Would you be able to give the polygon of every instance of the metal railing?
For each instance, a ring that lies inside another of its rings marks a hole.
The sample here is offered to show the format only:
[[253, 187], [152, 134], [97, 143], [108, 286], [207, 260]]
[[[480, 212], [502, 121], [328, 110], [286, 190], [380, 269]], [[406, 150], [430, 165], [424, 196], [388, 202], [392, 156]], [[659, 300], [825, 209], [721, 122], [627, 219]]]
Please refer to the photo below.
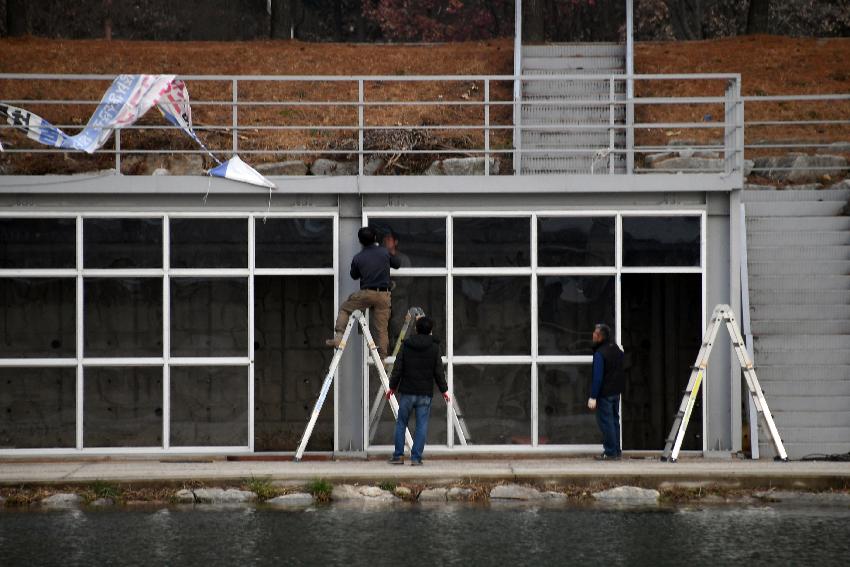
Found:
[[[194, 129], [215, 154], [239, 154], [255, 166], [269, 160], [335, 158], [350, 162], [352, 174], [375, 174], [375, 163], [382, 160], [385, 173], [422, 173], [430, 161], [452, 157], [483, 157], [483, 175], [490, 175], [495, 161], [502, 163], [501, 173], [524, 173], [524, 160], [591, 162], [589, 174], [616, 174], [628, 171], [618, 164], [633, 160], [635, 173], [662, 173], [666, 171], [646, 166], [648, 156], [668, 151], [680, 139], [689, 150], [711, 158], [697, 168], [679, 167], [676, 172], [732, 175], [744, 172], [744, 102], [757, 102], [754, 97], [742, 97], [739, 74], [680, 74], [674, 75], [610, 75], [338, 76], [247, 76], [185, 75], [195, 119]], [[0, 74], [0, 101], [35, 112], [72, 135], [81, 129], [113, 75]], [[154, 115], [121, 130], [91, 158], [74, 153], [73, 160], [90, 159], [124, 173], [133, 173], [129, 158], [190, 154], [204, 156], [204, 152], [175, 127]], [[2, 122], [0, 137], [6, 151], [0, 155], [0, 166], [8, 173], [27, 173], [27, 163], [69, 152], [38, 145]], [[42, 91], [80, 93], [72, 98], [44, 97]], [[697, 96], [675, 96], [678, 91], [701, 93]], [[634, 122], [627, 119], [627, 109], [634, 107]], [[50, 164], [29, 169], [42, 173]], [[627, 97], [633, 82], [634, 98]], [[61, 174], [62, 162], [53, 164]]]

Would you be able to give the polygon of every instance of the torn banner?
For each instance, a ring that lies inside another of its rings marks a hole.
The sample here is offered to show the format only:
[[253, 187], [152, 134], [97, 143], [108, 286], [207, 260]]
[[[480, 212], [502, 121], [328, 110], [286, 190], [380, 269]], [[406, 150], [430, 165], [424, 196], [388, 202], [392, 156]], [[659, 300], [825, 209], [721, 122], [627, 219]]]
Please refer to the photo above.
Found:
[[[184, 131], [219, 164], [222, 164], [204, 145], [193, 130], [188, 91], [184, 82], [173, 75], [119, 75], [106, 92], [83, 130], [75, 135], [69, 135], [34, 113], [18, 107], [0, 103], [0, 118], [5, 119], [8, 124], [22, 130], [27, 137], [39, 143], [57, 148], [93, 153], [105, 143], [116, 129], [131, 125], [155, 105], [167, 121]], [[274, 184], [240, 160], [233, 171], [250, 169], [256, 176], [241, 175], [238, 179], [229, 175], [215, 175], [274, 189]]]

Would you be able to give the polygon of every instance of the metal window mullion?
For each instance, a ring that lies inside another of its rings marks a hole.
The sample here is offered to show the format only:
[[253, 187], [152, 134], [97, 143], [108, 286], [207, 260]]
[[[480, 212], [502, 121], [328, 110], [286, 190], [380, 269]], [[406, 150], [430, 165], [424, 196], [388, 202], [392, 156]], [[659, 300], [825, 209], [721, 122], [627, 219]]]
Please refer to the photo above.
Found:
[[530, 299], [531, 327], [531, 341], [530, 350], [532, 359], [530, 380], [531, 400], [531, 442], [533, 447], [537, 447], [539, 443], [539, 395], [538, 368], [537, 359], [539, 352], [538, 343], [539, 339], [538, 332], [539, 311], [538, 306], [538, 286], [537, 267], [538, 245], [537, 214], [532, 214], [530, 221], [531, 265]]
[[[701, 283], [701, 336], [705, 336], [707, 309], [706, 301], [707, 277], [707, 218], [706, 211], [702, 212], [700, 224], [700, 261]], [[708, 437], [706, 433], [708, 425], [708, 403], [709, 398], [708, 385], [709, 380], [703, 379], [701, 385], [702, 390], [700, 394], [703, 400], [702, 409], [702, 449], [704, 454], [709, 450], [708, 441]]]
[[83, 449], [84, 434], [83, 423], [84, 391], [84, 372], [83, 367], [84, 345], [84, 305], [83, 252], [83, 220], [81, 216], [77, 216], [76, 221], [76, 305], [76, 389], [75, 446], [78, 451]]
[[231, 123], [232, 131], [232, 154], [235, 155], [238, 153], [238, 79], [234, 78], [232, 80], [232, 125]]
[[[339, 307], [339, 218], [338, 210], [333, 216], [332, 228], [333, 234], [332, 240], [333, 256], [333, 309], [331, 315], [333, 319], [329, 322], [332, 329], [335, 322]], [[333, 429], [333, 450], [336, 454], [339, 450], [339, 382], [337, 373], [333, 384], [334, 406]]]
[[569, 365], [592, 364], [592, 355], [542, 355], [537, 357], [537, 363], [543, 365]]
[[617, 274], [617, 269], [614, 265], [609, 267], [536, 267], [536, 275], [541, 276], [609, 276]]
[[170, 308], [170, 216], [163, 216], [163, 264], [162, 297], [163, 323], [162, 333], [163, 339], [163, 363], [162, 367], [163, 409], [162, 438], [162, 446], [164, 450], [168, 450], [170, 446], [170, 377], [170, 321], [171, 317]]
[[528, 267], [506, 268], [493, 268], [487, 267], [453, 268], [453, 274], [459, 276], [474, 276], [488, 277], [511, 276], [528, 276], [532, 275], [532, 270], [530, 266]]
[[[447, 272], [445, 277], [446, 293], [446, 369], [448, 391], [453, 400], [455, 395], [454, 386], [454, 328], [453, 291], [453, 218], [448, 214], [445, 218], [446, 228], [446, 250], [445, 255]], [[454, 448], [455, 434], [448, 408], [447, 410], [446, 421], [447, 445], [449, 449]]]
[[254, 360], [255, 356], [254, 346], [255, 336], [255, 283], [254, 279], [255, 259], [255, 217], [250, 216], [246, 219], [248, 223], [248, 299], [248, 356], [249, 360], [248, 373], [248, 445], [250, 451], [254, 453], [255, 386], [254, 382], [255, 368]]
[[364, 173], [364, 105], [365, 100], [364, 83], [363, 79], [358, 79], [358, 161], [358, 175], [362, 176]]
[[[615, 283], [615, 335], [617, 344], [622, 348], [622, 275], [622, 249], [623, 237], [622, 214], [617, 214], [615, 221], [615, 266], [616, 270]], [[623, 415], [622, 409], [623, 401], [623, 396], [621, 393], [619, 403], [620, 427], [620, 435], [619, 444], [622, 451], [623, 441], [622, 431]]]
[[169, 357], [169, 364], [176, 367], [197, 366], [248, 366], [251, 360], [247, 357]]
[[490, 84], [489, 79], [484, 79], [484, 142], [485, 154], [484, 175], [489, 177], [490, 173]]

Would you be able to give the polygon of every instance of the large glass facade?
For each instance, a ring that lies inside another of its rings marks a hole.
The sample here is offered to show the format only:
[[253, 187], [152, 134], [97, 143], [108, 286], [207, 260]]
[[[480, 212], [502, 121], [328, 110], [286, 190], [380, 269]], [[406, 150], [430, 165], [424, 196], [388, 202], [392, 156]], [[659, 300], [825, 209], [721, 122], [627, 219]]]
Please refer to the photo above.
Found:
[[[41, 449], [107, 451], [293, 450], [315, 399], [332, 352], [323, 345], [336, 306], [336, 225], [335, 214], [293, 215], [135, 214], [64, 215], [40, 218], [0, 218], [0, 450]], [[310, 448], [331, 451], [334, 445], [334, 403], [325, 406]]]
[[[429, 427], [429, 443], [457, 447], [465, 441], [476, 445], [561, 446], [593, 447], [601, 442], [593, 414], [586, 407], [590, 389], [592, 354], [591, 332], [596, 323], [608, 324], [621, 344], [622, 285], [630, 274], [683, 274], [700, 282], [704, 266], [704, 214], [697, 212], [670, 214], [633, 212], [541, 213], [431, 213], [401, 215], [376, 211], [366, 215], [370, 225], [399, 236], [399, 253], [408, 259], [394, 275], [393, 312], [389, 333], [394, 341], [409, 306], [420, 306], [437, 321], [435, 332], [445, 346], [446, 370], [458, 420], [454, 420], [436, 395], [431, 423], [441, 421], [441, 428]], [[369, 445], [382, 446], [392, 443], [392, 417], [388, 408], [376, 402], [379, 384], [373, 371], [367, 384], [370, 414], [382, 409], [369, 423]], [[693, 326], [687, 332], [701, 332], [700, 310], [690, 309]], [[636, 445], [631, 437], [624, 436], [624, 448], [647, 448]], [[624, 401], [625, 419], [633, 420], [632, 405]], [[647, 394], [640, 399], [658, 406], [660, 402]]]

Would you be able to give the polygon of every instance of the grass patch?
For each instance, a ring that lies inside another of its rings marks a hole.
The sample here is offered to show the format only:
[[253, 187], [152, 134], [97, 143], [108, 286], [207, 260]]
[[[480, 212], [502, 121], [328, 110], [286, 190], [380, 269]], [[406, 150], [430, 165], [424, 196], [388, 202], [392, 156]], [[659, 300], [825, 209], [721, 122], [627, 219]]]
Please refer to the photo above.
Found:
[[333, 484], [324, 479], [317, 479], [312, 481], [307, 485], [307, 489], [318, 502], [326, 502], [330, 501], [331, 494], [333, 490]]
[[273, 486], [269, 479], [261, 478], [256, 478], [252, 476], [250, 479], [246, 479], [243, 484], [244, 488], [255, 493], [260, 501], [265, 501], [273, 498], [277, 496], [279, 492], [277, 488]]
[[397, 486], [397, 483], [390, 481], [384, 481], [379, 484], [379, 486], [381, 489], [386, 491], [393, 492]]
[[88, 486], [88, 492], [93, 496], [92, 500], [99, 499], [110, 499], [114, 501], [119, 501], [122, 497], [122, 492], [119, 486], [110, 482], [100, 480], [96, 480]]

